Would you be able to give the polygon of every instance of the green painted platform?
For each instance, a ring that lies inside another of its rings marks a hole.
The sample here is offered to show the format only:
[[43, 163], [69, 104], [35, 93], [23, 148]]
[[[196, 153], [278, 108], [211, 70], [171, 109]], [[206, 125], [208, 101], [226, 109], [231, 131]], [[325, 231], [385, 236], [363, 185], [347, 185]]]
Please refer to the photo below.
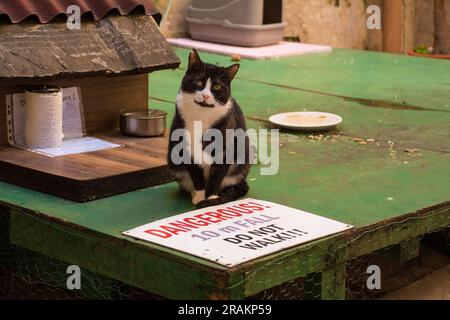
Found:
[[[399, 243], [405, 254], [415, 251], [418, 236], [450, 226], [450, 62], [370, 52], [335, 49], [333, 53], [280, 59], [271, 61], [241, 61], [241, 68], [233, 85], [233, 93], [246, 115], [249, 128], [271, 128], [266, 119], [273, 113], [302, 110], [326, 111], [340, 114], [344, 120], [337, 130], [323, 136], [281, 131], [280, 170], [276, 176], [260, 176], [258, 166], [254, 167], [249, 178], [250, 190], [249, 197], [276, 202], [354, 225], [355, 230], [287, 250], [229, 269], [204, 260], [161, 247], [122, 236], [121, 232], [143, 224], [193, 209], [190, 201], [179, 194], [175, 183], [128, 193], [86, 203], [76, 203], [0, 182], [0, 203], [11, 212], [10, 241], [14, 244], [85, 268], [100, 274], [169, 298], [241, 299], [293, 279], [320, 275], [321, 287], [319, 294], [322, 299], [345, 298], [345, 264], [351, 259]], [[174, 104], [183, 70], [157, 72], [150, 76], [150, 106], [166, 110], [173, 116]], [[228, 57], [208, 54], [201, 54], [205, 61], [227, 65], [232, 63]], [[180, 58], [185, 62], [189, 51], [177, 49]], [[375, 139], [364, 145], [357, 139]]]

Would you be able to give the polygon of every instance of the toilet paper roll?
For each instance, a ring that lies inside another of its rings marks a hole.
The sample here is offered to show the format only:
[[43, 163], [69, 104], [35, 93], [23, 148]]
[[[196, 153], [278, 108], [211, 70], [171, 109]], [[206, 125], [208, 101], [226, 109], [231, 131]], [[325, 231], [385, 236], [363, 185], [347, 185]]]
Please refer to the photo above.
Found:
[[35, 87], [31, 88], [27, 88], [25, 94], [26, 113], [25, 118], [25, 133], [27, 146], [35, 148], [56, 148], [61, 146], [63, 138], [62, 124], [63, 118], [63, 98], [61, 88], [55, 87]]

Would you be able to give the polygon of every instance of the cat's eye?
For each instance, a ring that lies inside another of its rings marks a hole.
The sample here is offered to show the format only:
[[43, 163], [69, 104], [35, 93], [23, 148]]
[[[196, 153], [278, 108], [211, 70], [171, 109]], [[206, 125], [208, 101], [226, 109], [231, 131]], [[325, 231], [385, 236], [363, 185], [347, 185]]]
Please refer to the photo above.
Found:
[[214, 90], [216, 90], [217, 91], [222, 89], [222, 86], [219, 84], [214, 84], [213, 89]]
[[199, 87], [203, 86], [203, 81], [201, 80], [196, 80], [195, 83], [195, 85]]

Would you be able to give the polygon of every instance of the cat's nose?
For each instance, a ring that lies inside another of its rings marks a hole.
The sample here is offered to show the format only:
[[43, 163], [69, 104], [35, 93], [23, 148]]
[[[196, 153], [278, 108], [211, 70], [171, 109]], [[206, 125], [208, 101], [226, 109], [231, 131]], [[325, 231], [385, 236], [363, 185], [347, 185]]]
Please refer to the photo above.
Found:
[[202, 96], [204, 100], [205, 101], [209, 99], [210, 97], [210, 95], [205, 95], [203, 94]]

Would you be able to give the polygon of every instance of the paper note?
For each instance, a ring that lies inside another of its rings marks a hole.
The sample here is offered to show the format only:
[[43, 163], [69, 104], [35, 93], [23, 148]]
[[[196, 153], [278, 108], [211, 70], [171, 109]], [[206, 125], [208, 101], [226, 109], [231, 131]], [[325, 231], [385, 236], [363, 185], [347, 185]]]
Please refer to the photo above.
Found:
[[61, 147], [42, 149], [27, 147], [25, 141], [25, 110], [26, 106], [25, 97], [25, 93], [17, 93], [5, 96], [8, 108], [8, 123], [9, 141], [11, 145], [47, 156], [51, 157], [95, 151], [111, 148], [120, 147], [121, 145], [112, 143], [99, 139], [85, 136], [85, 131], [83, 115], [83, 108], [80, 90], [77, 86], [76, 87], [63, 88], [63, 129], [64, 139]]
[[88, 137], [75, 138], [64, 140], [61, 147], [56, 148], [52, 148], [40, 149], [36, 148], [30, 149], [37, 153], [51, 157], [82, 153], [95, 151], [112, 148], [120, 147], [121, 145], [116, 144], [96, 138], [86, 136]]

